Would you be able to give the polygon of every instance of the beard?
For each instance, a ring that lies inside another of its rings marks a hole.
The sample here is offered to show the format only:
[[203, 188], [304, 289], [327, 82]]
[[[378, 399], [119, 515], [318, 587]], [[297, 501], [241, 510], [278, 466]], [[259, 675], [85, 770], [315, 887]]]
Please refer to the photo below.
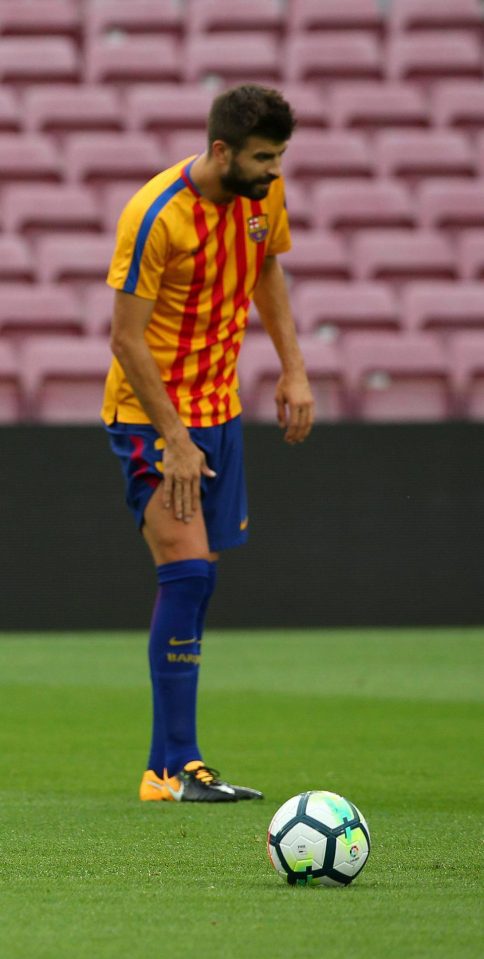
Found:
[[234, 158], [226, 174], [221, 175], [220, 180], [222, 186], [226, 192], [254, 200], [259, 200], [265, 198], [269, 191], [270, 184], [277, 178], [272, 176], [266, 176], [265, 178], [249, 179], [244, 177], [241, 169]]

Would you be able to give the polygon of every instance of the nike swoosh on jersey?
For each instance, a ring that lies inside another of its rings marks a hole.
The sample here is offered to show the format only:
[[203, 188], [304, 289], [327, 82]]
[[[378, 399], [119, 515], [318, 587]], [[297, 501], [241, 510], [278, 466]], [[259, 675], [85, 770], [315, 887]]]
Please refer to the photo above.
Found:
[[187, 640], [177, 640], [176, 637], [172, 637], [169, 641], [169, 645], [174, 646], [184, 645], [196, 643], [198, 639], [194, 638]]

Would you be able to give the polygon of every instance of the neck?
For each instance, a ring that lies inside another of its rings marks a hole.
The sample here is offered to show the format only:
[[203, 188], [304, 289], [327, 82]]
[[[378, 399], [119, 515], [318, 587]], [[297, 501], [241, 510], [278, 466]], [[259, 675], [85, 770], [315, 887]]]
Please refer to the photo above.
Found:
[[199, 192], [203, 197], [216, 204], [228, 204], [234, 200], [235, 195], [228, 192], [222, 187], [217, 169], [205, 152], [193, 162], [190, 172], [191, 179]]

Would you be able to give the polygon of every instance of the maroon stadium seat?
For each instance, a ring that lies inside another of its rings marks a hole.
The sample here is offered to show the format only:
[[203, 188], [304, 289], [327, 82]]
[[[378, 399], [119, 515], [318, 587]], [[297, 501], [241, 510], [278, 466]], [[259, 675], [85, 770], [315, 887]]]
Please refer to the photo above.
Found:
[[95, 236], [87, 234], [65, 233], [59, 233], [53, 235], [42, 237], [38, 244], [36, 262], [39, 281], [43, 283], [50, 283], [65, 279], [75, 279], [84, 280], [105, 279], [113, 251], [113, 236]]
[[457, 330], [467, 327], [478, 327], [484, 331], [484, 283], [432, 283], [410, 283], [404, 290], [402, 302], [402, 315], [405, 328], [412, 332], [417, 332], [428, 329], [437, 329], [442, 331]]
[[144, 183], [143, 177], [136, 180], [124, 180], [121, 182], [110, 182], [108, 181], [102, 192], [102, 208], [101, 212], [104, 229], [112, 234], [114, 234], [119, 217], [124, 207], [131, 198], [141, 187]]
[[418, 196], [417, 206], [422, 227], [457, 228], [480, 226], [484, 228], [484, 179], [478, 180], [449, 180], [428, 181], [422, 184]]
[[452, 346], [451, 355], [453, 380], [458, 406], [457, 412], [459, 416], [474, 420], [484, 420], [484, 333], [467, 332], [458, 334], [452, 338]]
[[17, 356], [10, 344], [0, 341], [0, 423], [14, 423], [22, 419], [26, 411], [24, 402], [21, 375]]
[[65, 153], [65, 161], [66, 177], [72, 182], [94, 179], [105, 179], [125, 177], [149, 179], [163, 168], [163, 157], [161, 151], [152, 138], [147, 135], [123, 133], [86, 133], [71, 135], [66, 142]]
[[38, 37], [32, 38], [0, 37], [0, 80], [19, 83], [36, 82], [78, 80], [80, 69], [78, 52], [74, 43], [70, 38], [56, 37]]
[[484, 127], [484, 87], [481, 81], [443, 81], [434, 86], [431, 103], [434, 122], [441, 127], [459, 127], [470, 130]]
[[124, 119], [118, 97], [117, 91], [98, 85], [77, 87], [70, 85], [53, 84], [43, 87], [33, 87], [25, 90], [23, 114], [26, 129], [32, 132], [45, 131], [66, 131], [78, 129], [101, 129], [106, 130], [123, 129]]
[[477, 164], [478, 170], [481, 176], [484, 176], [484, 132], [481, 132], [477, 139], [476, 145], [477, 147]]
[[218, 35], [197, 35], [189, 38], [184, 47], [183, 60], [183, 74], [185, 82], [197, 82], [208, 77], [221, 77], [231, 82], [260, 80], [266, 82], [279, 82], [281, 75], [279, 44], [274, 38], [255, 32], [233, 32], [224, 34], [223, 43]]
[[58, 153], [53, 143], [46, 137], [34, 134], [0, 134], [0, 180], [48, 180], [53, 181], [62, 179], [63, 166]]
[[456, 270], [455, 256], [450, 245], [442, 235], [429, 231], [368, 230], [359, 232], [354, 239], [353, 253], [354, 273], [359, 280], [382, 279], [393, 281], [405, 281], [422, 278], [451, 278], [455, 276]]
[[388, 49], [388, 64], [387, 75], [390, 80], [433, 80], [445, 77], [481, 77], [483, 71], [481, 46], [478, 38], [463, 32], [452, 31], [449, 35], [433, 31], [394, 37]]
[[361, 330], [398, 331], [400, 323], [395, 296], [384, 284], [372, 283], [353, 283], [310, 281], [298, 283], [291, 296], [291, 302], [298, 329], [303, 333], [313, 333], [317, 331], [326, 335], [327, 340], [336, 334], [347, 331]]
[[475, 160], [469, 141], [463, 134], [456, 132], [432, 131], [400, 131], [387, 131], [378, 135], [376, 141], [376, 161], [381, 176], [401, 176], [411, 178], [429, 176], [470, 175], [475, 172]]
[[0, 300], [0, 335], [18, 338], [30, 334], [43, 334], [56, 332], [71, 333], [83, 333], [83, 323], [79, 301], [73, 291], [59, 286], [23, 284], [2, 284]]
[[140, 85], [131, 87], [127, 90], [125, 99], [126, 123], [130, 130], [176, 130], [193, 127], [201, 130], [205, 133], [207, 116], [213, 99], [213, 94], [209, 89], [196, 85], [180, 85], [171, 83], [159, 85]]
[[338, 237], [328, 232], [319, 230], [292, 230], [292, 250], [280, 255], [280, 261], [288, 276], [297, 279], [302, 277], [317, 279], [324, 277], [335, 279], [349, 278], [350, 270], [346, 250], [344, 245]]
[[204, 152], [207, 145], [205, 131], [198, 130], [171, 133], [165, 138], [166, 154], [166, 167], [173, 165], [184, 159]]
[[0, 90], [0, 132], [13, 131], [18, 131], [22, 125], [22, 115], [20, 107], [12, 90], [5, 88]]
[[115, 292], [105, 283], [93, 283], [88, 285], [84, 291], [83, 302], [83, 320], [85, 332], [91, 336], [102, 336], [106, 337], [110, 334]]
[[392, 0], [391, 11], [391, 27], [396, 30], [407, 30], [427, 28], [438, 28], [452, 30], [459, 28], [479, 28], [482, 24], [482, 13], [479, 6], [479, 0]]
[[2, 0], [0, 7], [0, 34], [7, 35], [52, 35], [57, 34], [79, 36], [81, 28], [81, 13], [80, 4], [74, 0], [18, 0]]
[[[275, 387], [281, 373], [281, 366], [273, 345], [269, 338], [249, 334], [244, 342], [239, 359], [239, 374], [242, 404], [247, 418], [276, 422], [276, 408], [274, 400]], [[335, 420], [341, 418], [345, 411], [345, 398], [343, 386], [343, 371], [339, 353], [334, 345], [326, 343], [321, 338], [312, 336], [300, 336], [299, 341], [315, 399], [315, 415], [318, 420]]]
[[303, 176], [307, 177], [326, 176], [337, 177], [360, 176], [371, 176], [374, 171], [374, 159], [366, 140], [361, 133], [350, 131], [328, 131], [302, 130], [296, 132], [290, 142], [283, 161], [283, 168], [286, 175], [292, 177]]
[[313, 227], [328, 229], [350, 229], [375, 226], [384, 227], [395, 227], [412, 226], [415, 220], [413, 205], [407, 190], [402, 184], [391, 180], [369, 181], [362, 180], [345, 182], [326, 180], [314, 187], [311, 199], [312, 221]]
[[86, 188], [46, 184], [29, 184], [6, 187], [3, 194], [3, 219], [6, 230], [14, 232], [20, 232], [33, 227], [44, 230], [57, 228], [72, 229], [76, 227], [99, 229], [101, 225], [99, 206], [94, 197]]
[[370, 130], [387, 126], [407, 126], [416, 127], [429, 125], [429, 113], [425, 98], [420, 90], [410, 84], [392, 83], [361, 82], [359, 83], [340, 83], [332, 89], [330, 99], [332, 122], [337, 128], [346, 127], [359, 127]]
[[34, 269], [31, 251], [24, 239], [14, 235], [0, 235], [0, 280], [2, 283], [6, 281], [32, 281], [34, 278]]
[[463, 231], [459, 238], [457, 256], [459, 267], [459, 274], [462, 279], [469, 280], [484, 278], [484, 230], [472, 230], [468, 231]]
[[330, 125], [331, 119], [329, 109], [328, 97], [322, 92], [317, 83], [313, 84], [309, 82], [279, 83], [278, 88], [294, 109], [297, 119], [298, 130], [304, 127], [326, 127]]
[[351, 337], [344, 344], [345, 364], [351, 390], [354, 413], [366, 420], [412, 421], [417, 420], [444, 420], [452, 413], [452, 404], [448, 364], [443, 346], [432, 335], [370, 334], [360, 333]]
[[96, 35], [106, 33], [117, 33], [180, 33], [183, 23], [180, 4], [174, 0], [116, 0], [99, 0], [86, 5], [85, 23], [88, 35]]
[[230, 3], [220, 3], [220, 0], [189, 0], [186, 4], [185, 23], [187, 32], [196, 33], [204, 33], [214, 31], [253, 30], [258, 32], [269, 30], [276, 34], [283, 26], [283, 14], [281, 6], [278, 0], [230, 0]]
[[135, 35], [116, 34], [91, 40], [88, 46], [86, 56], [85, 80], [90, 83], [108, 82], [137, 82], [150, 81], [154, 82], [171, 81], [180, 79], [182, 67], [180, 53], [177, 41], [170, 37], [159, 37], [151, 35]]
[[288, 39], [284, 56], [284, 78], [286, 82], [298, 82], [309, 79], [330, 80], [358, 78], [374, 79], [383, 75], [383, 65], [381, 51], [377, 39], [362, 32], [337, 31], [317, 34], [297, 34]]
[[380, 30], [382, 25], [382, 15], [375, 0], [347, 0], [343, 3], [339, 0], [289, 0], [288, 25], [291, 30], [337, 30], [361, 28], [367, 29]]
[[111, 354], [107, 341], [101, 338], [89, 339], [59, 336], [38, 339], [32, 344], [26, 343], [21, 353], [22, 375], [28, 397], [31, 416], [35, 421], [47, 423], [78, 422], [98, 422], [106, 374], [110, 364]]
[[311, 201], [307, 191], [302, 183], [296, 180], [290, 179], [285, 179], [285, 196], [291, 228], [310, 227], [311, 223]]

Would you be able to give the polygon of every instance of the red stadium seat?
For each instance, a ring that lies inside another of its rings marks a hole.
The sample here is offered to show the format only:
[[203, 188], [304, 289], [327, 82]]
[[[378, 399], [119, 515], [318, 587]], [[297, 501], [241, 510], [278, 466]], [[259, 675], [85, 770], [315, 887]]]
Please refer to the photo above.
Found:
[[395, 295], [385, 285], [376, 283], [334, 283], [317, 281], [299, 282], [291, 296], [291, 302], [298, 329], [303, 333], [321, 332], [329, 340], [337, 334], [356, 330], [398, 331], [400, 323]]
[[481, 81], [457, 81], [444, 81], [436, 85], [432, 92], [432, 113], [435, 124], [440, 127], [458, 127], [470, 130], [484, 128], [484, 87]]
[[3, 194], [3, 218], [6, 229], [12, 232], [21, 232], [31, 228], [44, 230], [61, 228], [70, 229], [77, 227], [85, 229], [100, 229], [101, 223], [98, 203], [90, 192], [84, 188], [45, 184], [29, 184], [27, 185], [6, 187]]
[[130, 34], [137, 33], [178, 33], [182, 31], [183, 21], [180, 4], [174, 0], [116, 0], [102, 0], [102, 2], [92, 2], [86, 7], [85, 20], [86, 28], [88, 35], [121, 32]]
[[453, 381], [457, 400], [459, 416], [473, 420], [484, 420], [484, 333], [473, 333], [469, 332], [458, 334], [452, 338], [452, 349], [451, 354]]
[[284, 172], [289, 177], [309, 177], [324, 176], [328, 177], [371, 176], [374, 171], [374, 159], [366, 140], [360, 133], [348, 131], [326, 131], [303, 130], [296, 132], [290, 142], [283, 161]]
[[0, 422], [5, 424], [20, 421], [26, 412], [24, 403], [21, 376], [18, 359], [11, 345], [0, 341]]
[[[244, 342], [239, 359], [239, 374], [242, 404], [247, 418], [275, 422], [276, 418], [276, 408], [274, 400], [275, 385], [281, 374], [281, 363], [269, 338], [249, 334]], [[326, 343], [320, 338], [311, 336], [300, 336], [299, 341], [315, 399], [315, 415], [318, 420], [336, 420], [342, 417], [345, 411], [345, 397], [343, 385], [343, 371], [340, 356], [334, 345]]]
[[399, 183], [391, 180], [369, 181], [352, 181], [346, 182], [326, 180], [315, 186], [311, 196], [312, 223], [315, 228], [351, 230], [357, 228], [376, 226], [383, 227], [397, 227], [412, 226], [415, 220], [413, 204], [406, 188]]
[[34, 269], [32, 257], [29, 246], [22, 238], [14, 235], [0, 235], [0, 282], [25, 281], [33, 281], [34, 277]]
[[37, 251], [37, 270], [39, 282], [49, 283], [67, 279], [90, 280], [105, 280], [113, 250], [113, 238], [109, 236], [95, 236], [87, 234], [63, 233], [58, 232], [54, 235], [42, 237], [39, 241]]
[[368, 230], [359, 232], [354, 238], [353, 253], [354, 274], [359, 280], [380, 279], [391, 281], [406, 281], [422, 278], [454, 278], [456, 271], [455, 257], [450, 245], [442, 235], [429, 231]]
[[71, 182], [125, 177], [149, 179], [161, 170], [164, 164], [160, 149], [150, 137], [146, 135], [124, 133], [85, 133], [83, 134], [72, 134], [66, 142], [65, 151], [65, 160], [66, 178]]
[[375, 0], [347, 0], [343, 3], [339, 0], [290, 0], [288, 15], [288, 21], [289, 29], [294, 31], [307, 30], [337, 30], [362, 28], [367, 29], [380, 30], [382, 26], [382, 15]]
[[463, 32], [453, 31], [448, 35], [433, 31], [395, 37], [390, 43], [388, 50], [388, 60], [387, 75], [390, 80], [434, 80], [446, 77], [482, 77], [483, 70], [481, 46], [478, 38]]
[[339, 83], [331, 92], [331, 110], [332, 122], [337, 128], [348, 127], [359, 127], [370, 130], [387, 126], [407, 126], [414, 127], [427, 126], [429, 122], [429, 114], [427, 104], [422, 92], [415, 87], [407, 84], [389, 83], [361, 82], [359, 83]]
[[276, 34], [283, 27], [283, 14], [281, 6], [278, 0], [230, 0], [230, 3], [220, 3], [220, 0], [188, 0], [186, 7], [185, 22], [187, 33], [204, 33], [222, 31], [244, 30], [265, 31], [269, 30]]
[[22, 127], [22, 121], [21, 110], [13, 91], [6, 89], [0, 89], [0, 132], [14, 131], [16, 132]]
[[75, 86], [53, 84], [45, 87], [33, 87], [26, 90], [24, 96], [23, 116], [26, 130], [33, 132], [46, 131], [67, 131], [79, 129], [90, 130], [96, 129], [109, 130], [124, 129], [124, 118], [118, 98], [117, 91], [99, 85], [75, 87]]
[[26, 343], [21, 354], [23, 381], [27, 392], [32, 420], [39, 422], [50, 423], [75, 422], [81, 423], [99, 422], [99, 412], [102, 401], [105, 377], [110, 364], [111, 354], [107, 341], [99, 338], [59, 337], [38, 338], [33, 344]]
[[86, 58], [85, 79], [88, 83], [113, 82], [122, 82], [127, 83], [148, 81], [157, 82], [171, 81], [180, 79], [182, 67], [180, 53], [177, 41], [170, 37], [159, 37], [150, 35], [140, 35], [114, 34], [91, 40], [87, 47]]
[[50, 140], [40, 135], [16, 134], [1, 134], [0, 139], [0, 180], [48, 180], [53, 181], [61, 179], [63, 170], [58, 151]]
[[419, 191], [417, 204], [421, 225], [427, 228], [460, 228], [476, 226], [484, 227], [484, 179], [478, 180], [444, 180], [424, 182]]
[[350, 273], [346, 250], [341, 240], [336, 236], [325, 231], [307, 230], [298, 231], [293, 229], [292, 236], [292, 249], [279, 257], [280, 261], [287, 274], [292, 278], [298, 278], [303, 277], [317, 279], [324, 277], [335, 279], [348, 278]]
[[462, 279], [467, 280], [472, 280], [484, 278], [484, 230], [472, 230], [470, 231], [464, 231], [459, 238], [457, 256], [459, 267], [459, 274]]
[[405, 328], [411, 332], [419, 332], [423, 330], [434, 329], [441, 331], [461, 330], [467, 327], [484, 329], [484, 283], [434, 283], [410, 283], [404, 290], [402, 302], [402, 314]]
[[345, 78], [363, 78], [370, 79], [382, 76], [383, 66], [379, 44], [375, 37], [361, 32], [340, 31], [317, 34], [295, 35], [288, 39], [284, 55], [284, 78], [286, 82], [298, 82], [309, 79], [334, 80]]
[[115, 292], [105, 283], [94, 283], [88, 285], [84, 291], [83, 304], [83, 315], [84, 329], [87, 334], [91, 336], [102, 336], [106, 337], [110, 334]]
[[58, 332], [79, 334], [83, 332], [83, 322], [79, 302], [73, 291], [63, 287], [50, 285], [41, 286], [29, 284], [5, 284], [1, 286], [0, 309], [0, 333], [4, 336], [19, 338], [28, 334], [42, 334]]
[[74, 81], [79, 78], [80, 68], [78, 52], [74, 42], [68, 38], [54, 37], [23, 38], [9, 37], [0, 37], [0, 78], [3, 82], [12, 81], [21, 83], [30, 82]]
[[0, 34], [7, 35], [52, 35], [57, 34], [79, 36], [81, 29], [81, 12], [80, 5], [74, 0], [19, 0], [2, 0], [0, 7]]
[[205, 133], [207, 117], [214, 96], [209, 89], [196, 85], [162, 84], [164, 85], [140, 85], [129, 88], [126, 93], [126, 124], [130, 130], [160, 130], [167, 131], [193, 127]]
[[183, 57], [183, 75], [185, 82], [196, 82], [209, 77], [220, 77], [232, 82], [261, 80], [265, 82], [279, 82], [281, 73], [279, 45], [274, 38], [256, 32], [224, 33], [223, 44], [217, 35], [199, 35], [189, 38], [185, 45]]
[[453, 412], [451, 387], [448, 364], [443, 346], [432, 336], [423, 334], [419, 336], [390, 334], [356, 334], [345, 342], [344, 349], [346, 371], [349, 378], [354, 414], [366, 420], [416, 421], [445, 419]]
[[416, 178], [434, 176], [454, 176], [472, 175], [475, 171], [475, 159], [469, 142], [464, 135], [456, 132], [432, 131], [387, 131], [378, 135], [376, 142], [376, 162], [381, 176], [401, 176], [409, 178]]
[[141, 178], [136, 180], [124, 180], [120, 183], [116, 182], [107, 182], [102, 194], [102, 208], [101, 212], [104, 229], [113, 235], [120, 215], [124, 207], [131, 198], [143, 185], [145, 181]]
[[478, 0], [423, 0], [392, 0], [390, 25], [395, 30], [407, 30], [427, 28], [436, 28], [452, 30], [462, 28], [474, 28], [479, 29], [482, 25], [482, 14]]

